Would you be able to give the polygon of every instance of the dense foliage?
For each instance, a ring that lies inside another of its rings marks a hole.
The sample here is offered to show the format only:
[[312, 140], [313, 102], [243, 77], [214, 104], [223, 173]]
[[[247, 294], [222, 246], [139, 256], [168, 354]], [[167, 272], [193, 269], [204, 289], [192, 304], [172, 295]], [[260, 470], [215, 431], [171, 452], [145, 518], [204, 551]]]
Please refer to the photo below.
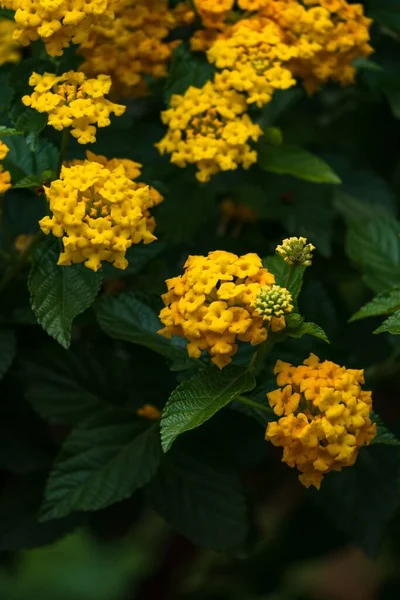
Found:
[[[202, 557], [200, 547], [225, 553], [231, 582], [214, 593], [207, 578], [175, 596], [237, 598], [260, 598], [280, 591], [282, 573], [296, 561], [325, 555], [353, 543], [372, 558], [386, 552], [394, 563], [399, 557], [400, 412], [397, 406], [400, 366], [400, 159], [400, 9], [395, 0], [365, 0], [363, 4], [337, 0], [0, 0], [0, 343], [1, 431], [0, 548], [5, 568], [0, 575], [3, 598], [56, 597], [53, 587], [35, 587], [35, 561], [52, 560], [51, 547], [28, 552], [17, 579], [7, 567], [23, 551], [57, 542], [66, 562], [57, 575], [62, 579], [79, 563], [92, 580], [93, 589], [66, 587], [60, 598], [120, 598], [136, 568], [142, 578], [151, 572], [158, 541], [150, 543], [139, 524], [152, 523], [154, 511]], [[93, 540], [123, 537], [122, 545], [106, 556]], [[282, 498], [284, 515], [261, 517]], [[135, 531], [133, 546], [125, 537]]]

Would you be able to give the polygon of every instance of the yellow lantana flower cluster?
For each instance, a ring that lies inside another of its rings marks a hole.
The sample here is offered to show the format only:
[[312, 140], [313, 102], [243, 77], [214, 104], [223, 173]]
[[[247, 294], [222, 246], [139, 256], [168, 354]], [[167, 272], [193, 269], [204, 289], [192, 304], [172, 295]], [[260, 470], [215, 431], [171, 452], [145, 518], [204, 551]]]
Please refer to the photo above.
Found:
[[155, 224], [148, 211], [157, 202], [147, 186], [142, 187], [129, 178], [130, 173], [123, 162], [114, 168], [107, 168], [98, 162], [86, 161], [82, 164], [62, 168], [60, 179], [53, 181], [50, 186], [44, 188], [53, 217], [46, 216], [38, 223], [45, 234], [53, 233], [56, 237], [62, 238], [64, 250], [60, 255], [58, 265], [67, 265], [84, 262], [86, 267], [96, 271], [101, 268], [101, 261], [112, 262], [115, 268], [125, 269], [129, 264], [124, 255], [130, 246], [141, 242], [150, 243], [156, 239], [152, 232]]
[[276, 446], [283, 447], [283, 462], [300, 471], [299, 480], [307, 487], [313, 485], [319, 490], [324, 475], [333, 470], [339, 471], [344, 467], [354, 465], [361, 447], [370, 443], [376, 434], [376, 425], [371, 422], [372, 401], [371, 392], [362, 390], [360, 385], [364, 383], [363, 370], [347, 369], [329, 361], [320, 362], [317, 356], [311, 354], [302, 365], [296, 367], [278, 360], [274, 371], [280, 388], [267, 394], [268, 401], [275, 414], [281, 417], [278, 422], [269, 422], [265, 437]]
[[293, 77], [291, 71], [283, 66], [283, 63], [288, 61], [296, 55], [296, 49], [282, 43], [280, 28], [272, 22], [263, 27], [260, 31], [256, 31], [249, 27], [241, 27], [235, 30], [230, 37], [216, 41], [207, 53], [209, 62], [215, 63], [216, 67], [223, 70], [221, 75], [217, 75], [216, 80], [224, 89], [232, 89], [246, 94], [248, 103], [255, 103], [259, 108], [271, 101], [274, 90], [279, 89], [287, 89], [295, 85], [296, 81]]
[[[0, 165], [0, 194], [4, 194], [6, 191], [12, 187], [11, 180], [11, 174]], [[9, 152], [9, 148], [0, 140], [0, 160], [4, 160]]]
[[21, 58], [21, 53], [20, 48], [14, 39], [13, 36], [15, 29], [15, 24], [11, 21], [7, 19], [0, 19], [0, 66], [8, 62], [14, 63], [18, 62]]
[[96, 127], [105, 127], [111, 124], [110, 115], [120, 116], [127, 110], [125, 106], [116, 104], [105, 98], [111, 87], [111, 78], [106, 75], [100, 75], [96, 78], [88, 78], [81, 72], [70, 71], [58, 76], [52, 73], [44, 73], [44, 76], [34, 72], [29, 79], [29, 83], [34, 89], [33, 93], [22, 98], [24, 104], [49, 115], [48, 124], [59, 130], [71, 127], [71, 133], [81, 145], [96, 142]]
[[275, 281], [274, 275], [262, 266], [262, 262], [258, 255], [252, 253], [240, 256], [224, 251], [214, 251], [205, 256], [190, 256], [184, 265], [185, 271], [183, 275], [166, 280], [168, 292], [162, 296], [166, 307], [160, 312], [160, 318], [165, 327], [158, 332], [167, 337], [175, 335], [185, 338], [189, 341], [187, 348], [189, 356], [199, 358], [204, 350], [212, 356], [212, 362], [221, 369], [231, 362], [233, 356], [238, 350], [237, 341], [248, 342], [255, 346], [267, 340], [269, 326], [273, 332], [285, 328], [285, 321], [283, 317], [273, 317], [266, 322], [257, 312], [253, 304], [261, 290], [273, 285]]
[[190, 87], [183, 95], [174, 95], [171, 100], [170, 108], [162, 113], [162, 120], [169, 128], [166, 135], [157, 145], [159, 152], [171, 154], [171, 162], [180, 167], [185, 167], [189, 164], [196, 164], [198, 181], [207, 182], [212, 175], [220, 171], [234, 170], [240, 165], [247, 170], [257, 159], [257, 154], [249, 145], [250, 140], [256, 141], [263, 133], [259, 125], [253, 123], [246, 111], [247, 105], [245, 98], [233, 90], [219, 91], [210, 81], [201, 88]]
[[90, 76], [104, 73], [111, 76], [116, 90], [125, 96], [137, 97], [146, 95], [149, 90], [144, 76], [159, 78], [167, 76], [167, 64], [172, 55], [172, 51], [178, 42], [165, 41], [170, 32], [184, 20], [184, 15], [179, 7], [174, 10], [170, 10], [168, 0], [121, 0], [115, 14], [115, 18], [109, 26], [99, 26], [93, 28], [87, 41], [81, 47], [79, 51], [84, 57], [85, 61], [80, 69]]
[[61, 56], [64, 48], [68, 47], [71, 42], [77, 44], [83, 43], [87, 39], [91, 26], [100, 24], [107, 26], [114, 17], [114, 8], [118, 6], [119, 0], [1, 0], [0, 6], [16, 11], [14, 16], [17, 27], [14, 33], [14, 39], [25, 46], [41, 38], [44, 42], [48, 53], [53, 56]]

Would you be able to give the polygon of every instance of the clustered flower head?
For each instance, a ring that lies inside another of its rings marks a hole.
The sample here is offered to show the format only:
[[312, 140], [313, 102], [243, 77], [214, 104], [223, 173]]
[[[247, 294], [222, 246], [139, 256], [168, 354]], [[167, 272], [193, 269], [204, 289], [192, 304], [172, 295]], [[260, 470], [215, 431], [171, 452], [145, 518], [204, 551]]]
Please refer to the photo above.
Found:
[[296, 48], [282, 42], [282, 35], [279, 26], [272, 22], [270, 22], [258, 31], [249, 26], [238, 27], [230, 36], [216, 41], [207, 53], [209, 62], [213, 63], [223, 72], [217, 75], [216, 82], [224, 89], [231, 89], [245, 93], [249, 104], [253, 103], [260, 107], [270, 102], [275, 89], [285, 90], [297, 84], [290, 70], [282, 65], [297, 54]]
[[292, 297], [290, 293], [287, 289], [277, 285], [272, 286], [268, 286], [261, 288], [253, 304], [255, 310], [264, 320], [269, 321], [275, 317], [280, 318], [293, 311]]
[[[4, 194], [6, 191], [12, 187], [11, 180], [11, 175], [9, 171], [5, 170], [1, 164], [0, 166], [0, 194]], [[9, 152], [9, 148], [0, 140], [0, 160], [4, 160]]]
[[276, 251], [278, 255], [282, 257], [287, 264], [292, 265], [302, 265], [306, 267], [311, 266], [313, 255], [313, 251], [315, 250], [315, 246], [311, 243], [307, 243], [307, 239], [303, 237], [292, 237], [283, 240], [282, 244], [277, 246]]
[[79, 44], [85, 41], [92, 26], [100, 24], [106, 26], [110, 23], [114, 16], [114, 8], [118, 6], [119, 0], [1, 0], [0, 6], [16, 11], [14, 16], [17, 27], [14, 34], [14, 39], [25, 46], [39, 39], [44, 41], [47, 52], [53, 56], [60, 56], [65, 48], [71, 43]]
[[88, 78], [81, 72], [70, 71], [58, 76], [52, 73], [45, 73], [41, 75], [33, 72], [29, 80], [30, 86], [34, 87], [33, 93], [22, 98], [24, 104], [33, 108], [42, 113], [49, 113], [48, 124], [59, 130], [71, 127], [71, 133], [80, 144], [94, 143], [96, 139], [96, 127], [105, 127], [111, 124], [110, 115], [120, 116], [127, 110], [125, 106], [116, 104], [105, 98], [111, 87], [111, 78], [106, 75], [100, 75], [95, 78]]
[[115, 13], [115, 19], [107, 26], [98, 26], [93, 28], [88, 39], [79, 49], [85, 60], [81, 68], [85, 73], [91, 76], [104, 73], [110, 75], [116, 90], [125, 96], [142, 97], [149, 92], [145, 77], [150, 76], [157, 78], [165, 77], [167, 73], [167, 64], [177, 43], [165, 40], [172, 30], [184, 21], [185, 17], [181, 4], [174, 10], [170, 10], [168, 0], [120, 0], [119, 5]]
[[238, 348], [237, 341], [248, 342], [254, 346], [266, 341], [269, 327], [273, 331], [279, 331], [285, 327], [284, 316], [272, 316], [267, 322], [257, 312], [253, 304], [261, 290], [275, 283], [274, 275], [262, 266], [262, 262], [259, 256], [252, 253], [240, 256], [224, 251], [214, 251], [205, 256], [189, 256], [184, 266], [185, 270], [183, 275], [166, 280], [168, 292], [162, 296], [166, 307], [160, 312], [160, 319], [166, 327], [158, 332], [168, 337], [175, 335], [185, 338], [189, 341], [187, 348], [189, 356], [199, 358], [204, 350], [212, 356], [212, 362], [221, 369], [229, 363]]
[[302, 365], [296, 367], [278, 360], [274, 371], [280, 388], [267, 394], [268, 401], [275, 414], [281, 417], [278, 422], [269, 422], [265, 437], [276, 446], [283, 447], [283, 462], [300, 471], [299, 480], [307, 487], [313, 485], [319, 490], [324, 475], [333, 470], [339, 471], [344, 467], [354, 465], [361, 447], [370, 443], [376, 434], [376, 425], [371, 422], [372, 401], [371, 392], [362, 390], [360, 385], [364, 383], [363, 370], [347, 369], [329, 361], [320, 362], [318, 357], [312, 354]]
[[15, 29], [15, 24], [13, 21], [6, 19], [0, 19], [0, 66], [8, 62], [14, 63], [18, 62], [21, 58], [21, 54], [20, 47], [16, 42], [13, 37]]
[[114, 167], [108, 168], [100, 163], [105, 157], [99, 157], [100, 162], [88, 161], [68, 167], [62, 167], [60, 179], [53, 181], [50, 186], [44, 188], [53, 217], [46, 216], [38, 223], [45, 234], [53, 233], [56, 237], [62, 238], [64, 250], [60, 255], [58, 265], [67, 265], [84, 262], [86, 267], [96, 271], [101, 267], [102, 261], [112, 262], [115, 268], [124, 269], [129, 265], [124, 255], [129, 247], [142, 241], [146, 244], [155, 240], [153, 233], [155, 224], [148, 210], [161, 200], [161, 196], [152, 195], [148, 186], [142, 186], [131, 180], [130, 176], [136, 168], [134, 163], [129, 167], [126, 162], [115, 160]]
[[163, 122], [168, 125], [167, 135], [157, 144], [159, 152], [171, 154], [171, 162], [180, 167], [185, 167], [189, 164], [197, 164], [197, 178], [203, 182], [208, 181], [212, 175], [220, 171], [234, 170], [240, 165], [247, 170], [256, 161], [257, 155], [249, 144], [250, 140], [256, 141], [262, 134], [261, 128], [253, 122], [246, 112], [247, 104], [244, 96], [232, 90], [219, 91], [211, 82], [207, 82], [203, 88], [189, 87], [184, 95], [174, 95], [171, 100], [170, 108], [162, 113]]

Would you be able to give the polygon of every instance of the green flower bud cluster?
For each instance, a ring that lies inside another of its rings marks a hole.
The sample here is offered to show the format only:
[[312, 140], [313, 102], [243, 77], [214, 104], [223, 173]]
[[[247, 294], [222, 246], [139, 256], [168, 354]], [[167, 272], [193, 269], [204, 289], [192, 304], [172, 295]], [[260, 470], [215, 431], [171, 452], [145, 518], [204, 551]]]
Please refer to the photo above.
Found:
[[307, 243], [307, 239], [303, 237], [291, 237], [283, 240], [282, 245], [277, 245], [276, 251], [284, 260], [287, 263], [291, 265], [302, 265], [306, 267], [311, 266], [313, 256], [312, 253], [315, 247], [312, 243]]
[[287, 289], [274, 284], [272, 287], [263, 287], [260, 291], [253, 305], [260, 316], [269, 321], [274, 317], [279, 318], [293, 311], [292, 297], [290, 293]]

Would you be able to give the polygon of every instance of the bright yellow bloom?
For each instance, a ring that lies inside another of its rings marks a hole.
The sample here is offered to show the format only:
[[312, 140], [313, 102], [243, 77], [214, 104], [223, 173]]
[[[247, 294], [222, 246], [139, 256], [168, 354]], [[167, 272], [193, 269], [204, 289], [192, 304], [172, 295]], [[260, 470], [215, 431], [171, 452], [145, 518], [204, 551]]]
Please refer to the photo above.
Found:
[[197, 178], [203, 182], [208, 181], [212, 175], [220, 171], [233, 170], [241, 166], [247, 170], [257, 159], [256, 153], [249, 145], [250, 140], [256, 141], [262, 134], [261, 128], [252, 122], [246, 113], [247, 105], [244, 96], [232, 90], [218, 91], [212, 83], [208, 81], [202, 89], [190, 87], [183, 96], [175, 94], [170, 101], [171, 108], [162, 113], [163, 122], [169, 126], [167, 134], [157, 145], [159, 152], [171, 154], [171, 162], [180, 167], [185, 167], [189, 164], [196, 164], [198, 169]]
[[296, 81], [293, 77], [291, 71], [282, 64], [298, 55], [297, 47], [291, 47], [282, 41], [283, 37], [279, 26], [271, 22], [257, 31], [247, 26], [239, 27], [228, 37], [224, 37], [213, 44], [207, 54], [208, 60], [222, 70], [222, 74], [216, 77], [217, 86], [222, 85], [222, 89], [231, 89], [245, 93], [250, 104], [255, 103], [259, 108], [271, 101], [274, 90], [287, 89], [295, 85]]
[[169, 42], [165, 41], [170, 32], [184, 20], [185, 16], [180, 5], [174, 10], [169, 9], [168, 0], [121, 0], [115, 14], [115, 19], [107, 26], [99, 26], [93, 28], [88, 40], [80, 47], [79, 52], [86, 58], [81, 68], [87, 75], [92, 76], [104, 73], [110, 75], [113, 81], [113, 92], [115, 87], [122, 95], [136, 97], [146, 95], [148, 88], [144, 76], [151, 76], [155, 78], [165, 77], [167, 73], [167, 65], [177, 42]]
[[0, 66], [8, 62], [15, 63], [21, 59], [21, 55], [20, 48], [13, 38], [13, 36], [15, 29], [15, 23], [7, 19], [0, 19]]
[[[5, 193], [9, 189], [12, 187], [11, 180], [11, 175], [8, 171], [4, 170], [2, 165], [0, 165], [0, 195]], [[9, 148], [0, 140], [0, 160], [4, 160], [9, 152]]]
[[104, 97], [110, 92], [111, 80], [108, 75], [100, 75], [95, 79], [89, 79], [81, 72], [70, 71], [59, 76], [52, 73], [44, 73], [44, 75], [33, 73], [29, 80], [29, 85], [35, 88], [31, 96], [25, 96], [21, 99], [26, 106], [30, 106], [41, 113], [45, 112], [49, 114], [48, 124], [59, 130], [70, 127], [72, 134], [80, 144], [94, 143], [96, 139], [96, 127], [105, 127], [111, 124], [110, 117], [112, 113], [120, 117], [126, 110], [125, 106], [114, 103]]
[[234, 0], [195, 0], [195, 3], [197, 10], [201, 17], [203, 24], [206, 28], [215, 29], [220, 28], [231, 9], [233, 8]]
[[97, 25], [108, 26], [114, 17], [114, 10], [118, 5], [120, 0], [0, 0], [0, 6], [16, 11], [15, 16], [16, 27], [14, 35], [14, 39], [25, 46], [39, 39], [44, 41], [47, 52], [53, 56], [61, 56], [64, 48], [68, 47], [70, 43], [79, 44], [86, 40], [92, 26]]
[[300, 471], [299, 480], [307, 487], [314, 485], [318, 490], [325, 474], [333, 470], [339, 471], [344, 467], [354, 465], [361, 447], [370, 443], [376, 435], [376, 425], [371, 422], [372, 401], [371, 392], [363, 391], [360, 385], [364, 383], [363, 370], [347, 369], [329, 361], [320, 362], [313, 353], [303, 364], [297, 367], [278, 360], [274, 371], [280, 388], [267, 394], [270, 406], [280, 418], [278, 422], [269, 422], [265, 437], [276, 446], [283, 446], [283, 462]]
[[129, 265], [124, 255], [130, 246], [141, 242], [150, 243], [156, 239], [152, 233], [155, 225], [154, 219], [150, 217], [149, 209], [160, 201], [161, 197], [152, 196], [148, 187], [136, 183], [129, 178], [129, 169], [124, 166], [123, 162], [114, 168], [107, 168], [99, 162], [85, 161], [81, 164], [62, 168], [60, 179], [52, 182], [50, 186], [44, 188], [53, 217], [43, 217], [39, 224], [45, 234], [53, 233], [56, 237], [62, 238], [64, 250], [60, 255], [58, 265], [67, 265], [84, 262], [86, 267], [96, 271], [101, 267], [101, 261], [112, 262], [116, 268], [124, 269]]
[[284, 260], [284, 261], [290, 265], [302, 265], [306, 267], [311, 266], [312, 257], [312, 253], [315, 249], [314, 245], [310, 243], [307, 243], [307, 239], [303, 237], [298, 238], [296, 237], [292, 237], [283, 240], [282, 244], [277, 246], [276, 251]]
[[214, 251], [205, 256], [190, 256], [185, 264], [185, 271], [183, 275], [167, 280], [168, 292], [162, 297], [166, 307], [160, 312], [160, 318], [165, 327], [159, 333], [168, 337], [175, 335], [185, 338], [189, 341], [187, 348], [189, 356], [199, 358], [203, 350], [211, 354], [213, 362], [221, 369], [229, 363], [238, 348], [237, 341], [248, 342], [255, 346], [267, 340], [268, 327], [282, 329], [286, 324], [279, 318], [272, 317], [268, 323], [256, 313], [253, 303], [261, 289], [272, 285], [275, 281], [274, 275], [263, 268], [261, 258], [252, 253], [240, 256], [224, 251]]

